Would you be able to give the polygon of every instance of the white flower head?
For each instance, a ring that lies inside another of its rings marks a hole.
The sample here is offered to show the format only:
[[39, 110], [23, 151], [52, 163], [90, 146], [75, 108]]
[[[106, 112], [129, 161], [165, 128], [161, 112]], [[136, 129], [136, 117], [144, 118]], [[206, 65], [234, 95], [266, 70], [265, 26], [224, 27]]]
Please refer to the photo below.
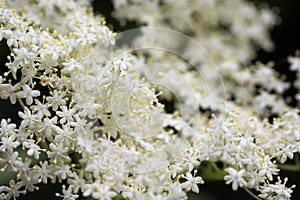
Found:
[[194, 176], [189, 172], [187, 172], [185, 177], [186, 179], [186, 180], [183, 184], [182, 182], [182, 187], [188, 190], [190, 190], [190, 189], [194, 192], [199, 193], [199, 189], [197, 184], [204, 184], [204, 182], [202, 178], [203, 177], [198, 176]]
[[247, 186], [247, 183], [244, 178], [246, 172], [245, 169], [243, 169], [239, 170], [239, 171], [231, 167], [227, 169], [228, 173], [228, 175], [224, 176], [224, 180], [226, 181], [226, 184], [228, 184], [232, 183], [232, 188], [235, 192], [237, 190], [240, 185], [240, 187]]

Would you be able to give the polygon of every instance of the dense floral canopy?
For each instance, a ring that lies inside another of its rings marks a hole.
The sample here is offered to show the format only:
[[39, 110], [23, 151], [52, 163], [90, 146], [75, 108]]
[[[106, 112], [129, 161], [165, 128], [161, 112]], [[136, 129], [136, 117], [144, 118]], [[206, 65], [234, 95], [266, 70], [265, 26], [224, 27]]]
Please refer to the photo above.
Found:
[[[104, 18], [93, 13], [90, 0], [7, 0], [2, 2], [0, 9], [0, 40], [10, 51], [4, 64], [5, 72], [0, 75], [0, 98], [14, 104], [22, 105], [17, 115], [22, 119], [20, 125], [10, 119], [1, 119], [0, 132], [1, 172], [14, 172], [16, 176], [0, 188], [0, 199], [14, 199], [27, 192], [38, 190], [37, 184], [65, 182], [61, 192], [55, 195], [66, 200], [76, 199], [81, 196], [104, 200], [109, 199], [184, 199], [189, 191], [197, 193], [206, 180], [220, 179], [231, 185], [233, 191], [242, 188], [257, 199], [290, 199], [295, 186], [284, 177], [279, 177], [279, 170], [285, 168], [286, 161], [298, 156], [300, 152], [300, 121], [299, 110], [287, 104], [282, 95], [290, 86], [272, 67], [273, 63], [251, 63], [259, 47], [270, 52], [274, 47], [268, 32], [278, 23], [279, 19], [269, 7], [257, 7], [246, 0], [188, 0], [184, 1], [166, 0], [113, 0], [115, 18], [124, 23], [128, 20], [135, 21], [140, 27], [116, 34], [107, 26]], [[293, 85], [300, 89], [300, 56], [289, 56], [290, 69], [298, 75]], [[300, 100], [300, 92], [291, 98]]]

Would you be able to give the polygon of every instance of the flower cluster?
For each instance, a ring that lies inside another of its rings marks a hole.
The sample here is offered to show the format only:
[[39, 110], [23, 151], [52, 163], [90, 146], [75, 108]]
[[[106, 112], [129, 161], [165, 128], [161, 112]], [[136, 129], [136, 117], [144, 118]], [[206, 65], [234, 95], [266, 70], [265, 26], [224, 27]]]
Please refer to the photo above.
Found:
[[[252, 195], [265, 199], [291, 199], [293, 185], [289, 187], [286, 178], [283, 183], [278, 174], [288, 159], [294, 159], [300, 152], [300, 120], [299, 111], [289, 106], [281, 96], [289, 86], [272, 67], [272, 63], [250, 65], [250, 61], [255, 55], [255, 45], [268, 50], [273, 49], [268, 32], [279, 20], [268, 8], [257, 9], [253, 4], [243, 0], [213, 0], [163, 1], [151, 0], [139, 1], [113, 0], [116, 17], [121, 20], [134, 20], [144, 26], [140, 29], [123, 33], [120, 38], [107, 26], [103, 18], [93, 14], [89, 0], [6, 0], [0, 7], [0, 42], [11, 51], [7, 56], [4, 73], [0, 75], [0, 98], [13, 104], [21, 104], [18, 116], [21, 120], [20, 125], [10, 119], [1, 119], [0, 131], [1, 173], [12, 172], [17, 176], [0, 187], [0, 199], [15, 199], [28, 192], [38, 190], [38, 183], [64, 183], [61, 192], [54, 195], [65, 200], [74, 200], [81, 196], [104, 200], [116, 198], [131, 199], [184, 199], [189, 191], [199, 193], [199, 186], [207, 180], [223, 180], [235, 190], [242, 188]], [[300, 61], [298, 55], [289, 58], [290, 69], [298, 73], [294, 85], [299, 88]], [[171, 112], [163, 102], [174, 104]], [[122, 43], [119, 38], [129, 40]], [[171, 30], [181, 31], [186, 35]], [[148, 28], [152, 26], [165, 28]]]

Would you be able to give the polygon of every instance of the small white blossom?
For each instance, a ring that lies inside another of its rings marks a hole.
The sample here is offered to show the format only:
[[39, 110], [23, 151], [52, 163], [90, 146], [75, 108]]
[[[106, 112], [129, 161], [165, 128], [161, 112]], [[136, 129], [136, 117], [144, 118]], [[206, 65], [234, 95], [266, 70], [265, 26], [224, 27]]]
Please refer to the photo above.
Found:
[[16, 141], [15, 139], [16, 139], [15, 135], [10, 136], [6, 137], [5, 136], [1, 138], [0, 145], [0, 151], [5, 152], [7, 150], [11, 152], [14, 150], [12, 149], [14, 149], [20, 145], [20, 142]]
[[21, 123], [22, 128], [23, 127], [27, 127], [28, 126], [29, 128], [33, 128], [33, 126], [35, 122], [37, 119], [37, 115], [32, 114], [31, 110], [30, 110], [27, 108], [25, 108], [24, 112], [19, 111], [18, 114], [23, 120]]
[[61, 63], [65, 66], [64, 71], [68, 73], [73, 71], [74, 70], [81, 70], [83, 69], [83, 65], [82, 67], [81, 64], [74, 59], [72, 57], [69, 62]]
[[286, 177], [283, 183], [282, 182], [280, 179], [274, 184], [267, 184], [263, 186], [260, 187], [260, 190], [261, 194], [257, 195], [261, 198], [263, 198], [269, 200], [283, 200], [290, 199], [293, 191], [292, 190], [295, 186], [290, 187], [292, 188], [287, 188], [286, 185], [287, 179]]
[[1, 120], [0, 129], [0, 135], [4, 134], [4, 135], [8, 134], [6, 135], [13, 135], [17, 134], [15, 132], [16, 124], [10, 123], [6, 120], [4, 119]]
[[194, 177], [190, 172], [187, 172], [185, 178], [188, 180], [183, 183], [182, 182], [182, 187], [188, 190], [190, 190], [190, 189], [194, 192], [199, 193], [199, 189], [197, 184], [203, 184], [204, 182], [202, 178], [203, 177], [198, 176]]
[[52, 107], [55, 112], [59, 107], [59, 106], [63, 106], [67, 103], [66, 102], [64, 98], [66, 94], [66, 92], [62, 92], [59, 94], [57, 90], [54, 90], [52, 96], [45, 97], [48, 102]]
[[61, 116], [60, 123], [63, 124], [67, 122], [71, 122], [73, 121], [73, 117], [76, 111], [77, 110], [70, 108], [72, 109], [68, 109], [66, 106], [62, 106], [61, 110], [63, 111], [56, 111], [56, 113], [60, 118]]
[[34, 171], [33, 175], [34, 179], [38, 179], [39, 182], [44, 182], [42, 183], [47, 184], [48, 180], [48, 177], [49, 179], [51, 173], [51, 169], [49, 165], [48, 166], [48, 161], [44, 161], [46, 162], [40, 162], [40, 165], [36, 165], [33, 167]]
[[112, 191], [108, 185], [102, 184], [98, 181], [95, 182], [91, 184], [87, 184], [83, 186], [84, 191], [83, 196], [90, 196], [90, 195], [94, 198], [101, 200], [108, 200], [116, 196], [116, 193]]
[[42, 149], [41, 149], [39, 145], [36, 144], [34, 140], [28, 140], [24, 142], [23, 145], [24, 147], [28, 149], [27, 154], [28, 156], [32, 156], [36, 159], [39, 159], [40, 151], [44, 150]]
[[247, 183], [244, 178], [245, 174], [245, 169], [238, 171], [235, 169], [230, 167], [229, 169], [228, 167], [228, 175], [224, 176], [224, 180], [226, 181], [226, 184], [228, 184], [232, 183], [232, 188], [235, 192], [237, 190], [240, 185], [240, 187], [245, 186], [247, 186]]
[[277, 152], [276, 155], [276, 156], [280, 157], [280, 161], [281, 163], [285, 163], [287, 159], [288, 158], [293, 159], [294, 155], [294, 153], [297, 151], [293, 149], [291, 145], [288, 145], [284, 147], [280, 149], [281, 150]]
[[48, 109], [49, 105], [48, 103], [44, 104], [40, 102], [40, 101], [36, 99], [35, 102], [36, 105], [33, 105], [29, 107], [34, 111], [37, 112], [37, 116], [40, 118], [42, 118], [44, 116], [48, 117], [52, 115], [51, 114], [49, 110]]
[[55, 163], [59, 160], [57, 159], [64, 158], [69, 158], [66, 155], [68, 151], [64, 146], [63, 143], [58, 143], [60, 144], [56, 145], [52, 143], [51, 142], [49, 146], [51, 151], [47, 152], [48, 156], [48, 158], [53, 158]]
[[289, 56], [288, 61], [291, 65], [290, 66], [290, 70], [293, 71], [300, 71], [300, 57], [290, 57]]
[[19, 92], [17, 93], [19, 94], [17, 94], [19, 98], [26, 98], [26, 103], [27, 105], [31, 105], [33, 102], [33, 97], [41, 96], [40, 95], [40, 91], [36, 90], [32, 90], [29, 85], [24, 85], [23, 88], [23, 90]]
[[63, 200], [74, 200], [78, 198], [79, 196], [80, 195], [74, 194], [73, 195], [73, 191], [74, 187], [71, 185], [69, 186], [67, 190], [66, 191], [66, 187], [63, 185], [62, 195], [61, 195], [58, 193], [56, 193], [56, 196], [63, 197]]
[[122, 70], [126, 70], [131, 67], [133, 67], [133, 66], [130, 61], [128, 56], [124, 57], [122, 57], [115, 61], [114, 62], [115, 65], [119, 65]]

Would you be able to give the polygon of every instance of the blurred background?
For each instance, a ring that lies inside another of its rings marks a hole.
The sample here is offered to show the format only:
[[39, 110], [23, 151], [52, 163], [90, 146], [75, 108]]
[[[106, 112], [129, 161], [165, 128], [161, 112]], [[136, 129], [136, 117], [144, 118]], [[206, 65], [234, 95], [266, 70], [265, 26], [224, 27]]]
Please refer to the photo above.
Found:
[[[295, 78], [295, 74], [288, 69], [289, 65], [286, 58], [290, 55], [295, 55], [295, 50], [300, 49], [300, 29], [299, 25], [300, 17], [300, 0], [251, 0], [258, 4], [267, 3], [272, 7], [276, 7], [280, 9], [281, 24], [274, 29], [272, 33], [272, 38], [277, 48], [272, 52], [259, 51], [257, 58], [253, 62], [258, 60], [264, 63], [271, 61], [276, 61], [275, 69], [281, 73], [287, 75], [287, 81], [292, 82]], [[238, 200], [242, 199], [247, 200], [254, 199], [241, 189], [236, 192], [233, 192], [230, 185], [225, 185], [224, 182], [206, 182], [206, 184], [200, 186], [200, 195], [192, 194], [188, 195], [192, 200], [196, 199], [219, 200], [225, 199]], [[114, 31], [119, 32], [127, 30], [136, 27], [135, 22], [128, 22], [126, 27], [121, 27], [118, 22], [110, 15], [113, 10], [113, 6], [110, 0], [93, 0], [93, 6], [95, 13], [103, 15], [106, 19], [107, 23]], [[61, 184], [51, 185], [42, 185], [41, 183], [39, 191], [22, 196], [18, 199], [32, 200], [35, 199], [43, 199], [45, 200], [56, 199], [53, 193], [61, 191]], [[16, 105], [11, 106], [9, 102], [0, 100], [0, 118], [12, 118], [17, 124], [20, 120], [17, 115], [17, 111], [21, 108]], [[297, 187], [294, 189], [293, 200], [300, 199], [300, 174], [282, 171], [281, 174], [282, 177], [289, 176], [289, 186], [296, 183]], [[0, 44], [0, 64], [1, 62], [0, 74], [3, 74], [4, 64], [6, 61], [6, 57], [9, 53], [9, 50], [3, 41]], [[297, 90], [292, 86], [284, 95], [284, 97], [293, 96]], [[8, 174], [0, 173], [0, 185], [2, 185], [7, 179]], [[294, 100], [290, 104], [296, 107], [296, 101]]]

